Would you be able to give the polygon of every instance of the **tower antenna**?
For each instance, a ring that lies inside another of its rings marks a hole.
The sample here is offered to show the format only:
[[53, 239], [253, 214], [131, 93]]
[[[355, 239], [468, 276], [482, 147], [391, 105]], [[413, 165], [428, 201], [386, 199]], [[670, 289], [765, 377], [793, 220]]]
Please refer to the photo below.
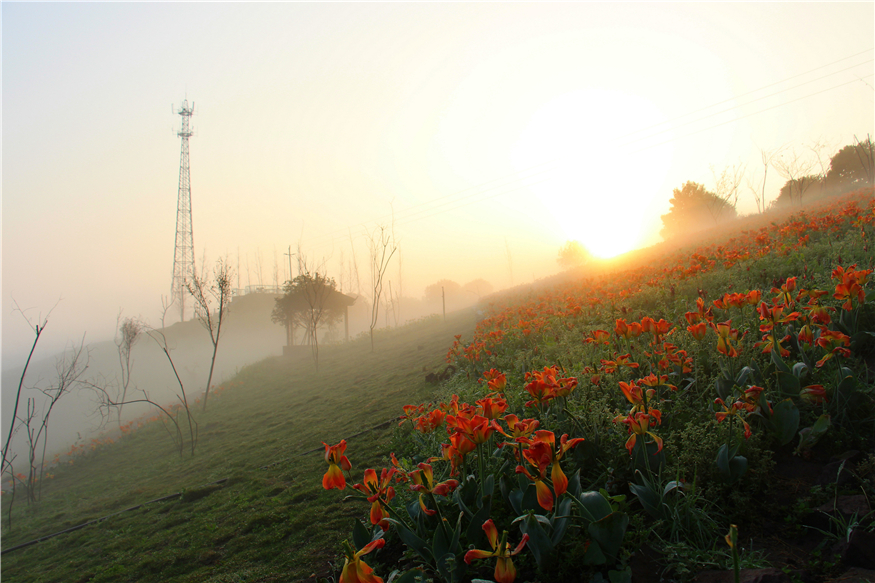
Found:
[[194, 101], [189, 108], [187, 98], [175, 113], [179, 114], [182, 118], [181, 130], [176, 134], [181, 138], [181, 149], [175, 243], [171, 298], [179, 303], [180, 315], [180, 321], [185, 321], [185, 309], [187, 290], [187, 285], [195, 271], [191, 202], [189, 140], [192, 134], [190, 126], [190, 120], [194, 110]]

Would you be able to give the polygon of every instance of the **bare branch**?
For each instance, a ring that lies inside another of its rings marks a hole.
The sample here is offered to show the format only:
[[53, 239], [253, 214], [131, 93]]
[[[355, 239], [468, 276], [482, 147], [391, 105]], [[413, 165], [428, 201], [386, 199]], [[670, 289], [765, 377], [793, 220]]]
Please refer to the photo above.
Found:
[[[231, 280], [234, 272], [227, 260], [220, 258], [216, 262], [211, 274], [205, 273], [201, 275], [194, 273], [187, 287], [195, 302], [195, 312], [202, 325], [208, 330], [213, 347], [213, 352], [206, 387], [204, 394], [203, 409], [206, 409], [222, 327], [231, 301]], [[212, 307], [215, 304], [215, 314]]]

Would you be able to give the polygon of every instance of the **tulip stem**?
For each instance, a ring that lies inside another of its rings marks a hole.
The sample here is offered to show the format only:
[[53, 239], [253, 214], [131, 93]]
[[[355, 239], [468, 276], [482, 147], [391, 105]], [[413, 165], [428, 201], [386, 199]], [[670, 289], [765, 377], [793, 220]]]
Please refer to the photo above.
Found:
[[483, 457], [483, 444], [478, 443], [477, 448], [478, 466], [481, 496], [485, 496], [485, 461]]

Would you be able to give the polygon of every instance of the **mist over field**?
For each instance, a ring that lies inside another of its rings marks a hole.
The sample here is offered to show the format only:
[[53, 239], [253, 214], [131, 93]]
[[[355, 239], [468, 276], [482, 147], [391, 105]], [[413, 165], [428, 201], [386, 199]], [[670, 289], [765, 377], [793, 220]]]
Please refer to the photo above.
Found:
[[[162, 302], [171, 293], [183, 159], [189, 162], [194, 265], [202, 275], [224, 260], [233, 296], [210, 385], [219, 387], [247, 365], [283, 354], [293, 310], [274, 323], [271, 315], [284, 287], [303, 275], [351, 298], [348, 335], [353, 338], [488, 302], [490, 294], [548, 279], [568, 270], [579, 276], [614, 267], [630, 253], [718, 225], [716, 214], [688, 213], [666, 234], [679, 192], [717, 201], [724, 218], [743, 217], [809, 199], [849, 187], [831, 161], [844, 147], [870, 145], [873, 132], [873, 3], [755, 4], [635, 4], [41, 3], [2, 3], [3, 174], [2, 179], [2, 434], [7, 442], [21, 371], [34, 339], [34, 327], [46, 323], [25, 378], [17, 419], [57, 381], [57, 362], [83, 341], [88, 368], [53, 411], [46, 446], [50, 456], [120, 425], [100, 415], [95, 385], [114, 392], [121, 381], [116, 328], [126, 317], [162, 329]], [[164, 407], [178, 403], [180, 381], [193, 401], [205, 391], [214, 348], [189, 303], [184, 318], [177, 302], [166, 315], [164, 332], [178, 379], [159, 343], [143, 334], [133, 348], [129, 398], [147, 396]], [[347, 339], [343, 319], [308, 325], [313, 341], [327, 347]], [[126, 405], [122, 422], [154, 414], [150, 404]], [[9, 451], [25, 458], [24, 429], [18, 429]], [[184, 143], [180, 112], [190, 105], [192, 130]], [[301, 335], [292, 351], [311, 350]]]

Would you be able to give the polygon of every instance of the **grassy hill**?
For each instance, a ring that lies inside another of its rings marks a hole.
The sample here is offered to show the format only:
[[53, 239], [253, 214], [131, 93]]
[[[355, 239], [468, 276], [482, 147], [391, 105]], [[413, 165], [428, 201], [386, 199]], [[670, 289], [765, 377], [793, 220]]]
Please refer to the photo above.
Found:
[[[386, 580], [394, 569], [422, 568], [430, 580], [492, 578], [495, 561], [463, 562], [467, 550], [490, 548], [480, 524], [489, 516], [514, 547], [525, 533], [528, 545], [515, 557], [520, 581], [684, 581], [707, 569], [731, 570], [734, 558], [723, 538], [737, 524], [741, 567], [775, 567], [774, 580], [815, 582], [845, 579], [857, 560], [835, 545], [852, 530], [860, 538], [874, 530], [869, 502], [875, 495], [875, 295], [872, 276], [875, 203], [871, 189], [806, 210], [754, 218], [692, 241], [674, 242], [488, 298], [482, 314], [468, 311], [379, 332], [375, 354], [366, 339], [322, 349], [318, 375], [304, 354], [245, 367], [218, 391], [199, 421], [197, 452], [180, 456], [162, 424], [155, 421], [58, 466], [43, 484], [42, 501], [32, 509], [17, 499], [10, 528], [6, 524], [9, 496], [4, 496], [3, 549], [172, 493], [181, 494], [3, 555], [3, 578], [10, 581], [290, 581], [338, 575], [343, 564], [340, 541], [352, 540], [357, 549], [381, 529], [352, 528], [359, 518], [368, 524], [368, 505], [351, 489], [324, 491], [320, 481], [327, 468], [320, 443], [336, 444], [346, 437], [355, 482], [366, 468], [393, 468], [387, 454], [395, 452], [407, 475], [430, 456], [441, 456], [441, 444], [467, 432], [484, 443], [462, 454], [445, 451], [460, 483], [452, 496], [423, 499], [447, 519], [446, 523], [419, 511], [418, 495], [399, 481], [388, 501], [393, 521], [383, 549], [363, 557]], [[515, 441], [512, 447], [495, 447], [503, 438], [479, 421], [490, 407], [534, 420], [557, 442]], [[423, 381], [427, 371], [442, 369], [449, 348], [459, 372], [438, 388]], [[404, 405], [444, 401], [412, 411], [401, 429], [393, 420]], [[449, 463], [434, 461], [436, 482], [451, 478]], [[562, 433], [579, 440], [555, 454]], [[836, 507], [858, 501], [858, 513], [843, 515]], [[642, 327], [636, 334], [625, 332], [620, 323]], [[570, 484], [561, 488], [560, 464]], [[803, 324], [816, 328], [810, 343]]]
[[[109, 445], [102, 445], [52, 469], [54, 477], [44, 481], [40, 506], [28, 510], [20, 494], [15, 504], [11, 529], [5, 520], [10, 496], [4, 495], [3, 549], [173, 493], [184, 492], [183, 497], [147, 505], [69, 534], [62, 535], [2, 556], [3, 581], [296, 581], [328, 567], [360, 506], [343, 503], [321, 489], [322, 441], [337, 441], [394, 418], [410, 400], [426, 399], [433, 387], [424, 381], [425, 371], [442, 365], [454, 335], [472, 333], [476, 315], [470, 310], [448, 316], [446, 323], [435, 317], [395, 330], [378, 332], [374, 354], [367, 338], [321, 349], [320, 374], [316, 374], [306, 352], [292, 360], [275, 357], [245, 368], [217, 391], [206, 414], [196, 410], [199, 436], [195, 454], [180, 456], [160, 421], [152, 422]], [[352, 439], [373, 463], [387, 455], [392, 424]], [[201, 487], [226, 478], [222, 485]]]

